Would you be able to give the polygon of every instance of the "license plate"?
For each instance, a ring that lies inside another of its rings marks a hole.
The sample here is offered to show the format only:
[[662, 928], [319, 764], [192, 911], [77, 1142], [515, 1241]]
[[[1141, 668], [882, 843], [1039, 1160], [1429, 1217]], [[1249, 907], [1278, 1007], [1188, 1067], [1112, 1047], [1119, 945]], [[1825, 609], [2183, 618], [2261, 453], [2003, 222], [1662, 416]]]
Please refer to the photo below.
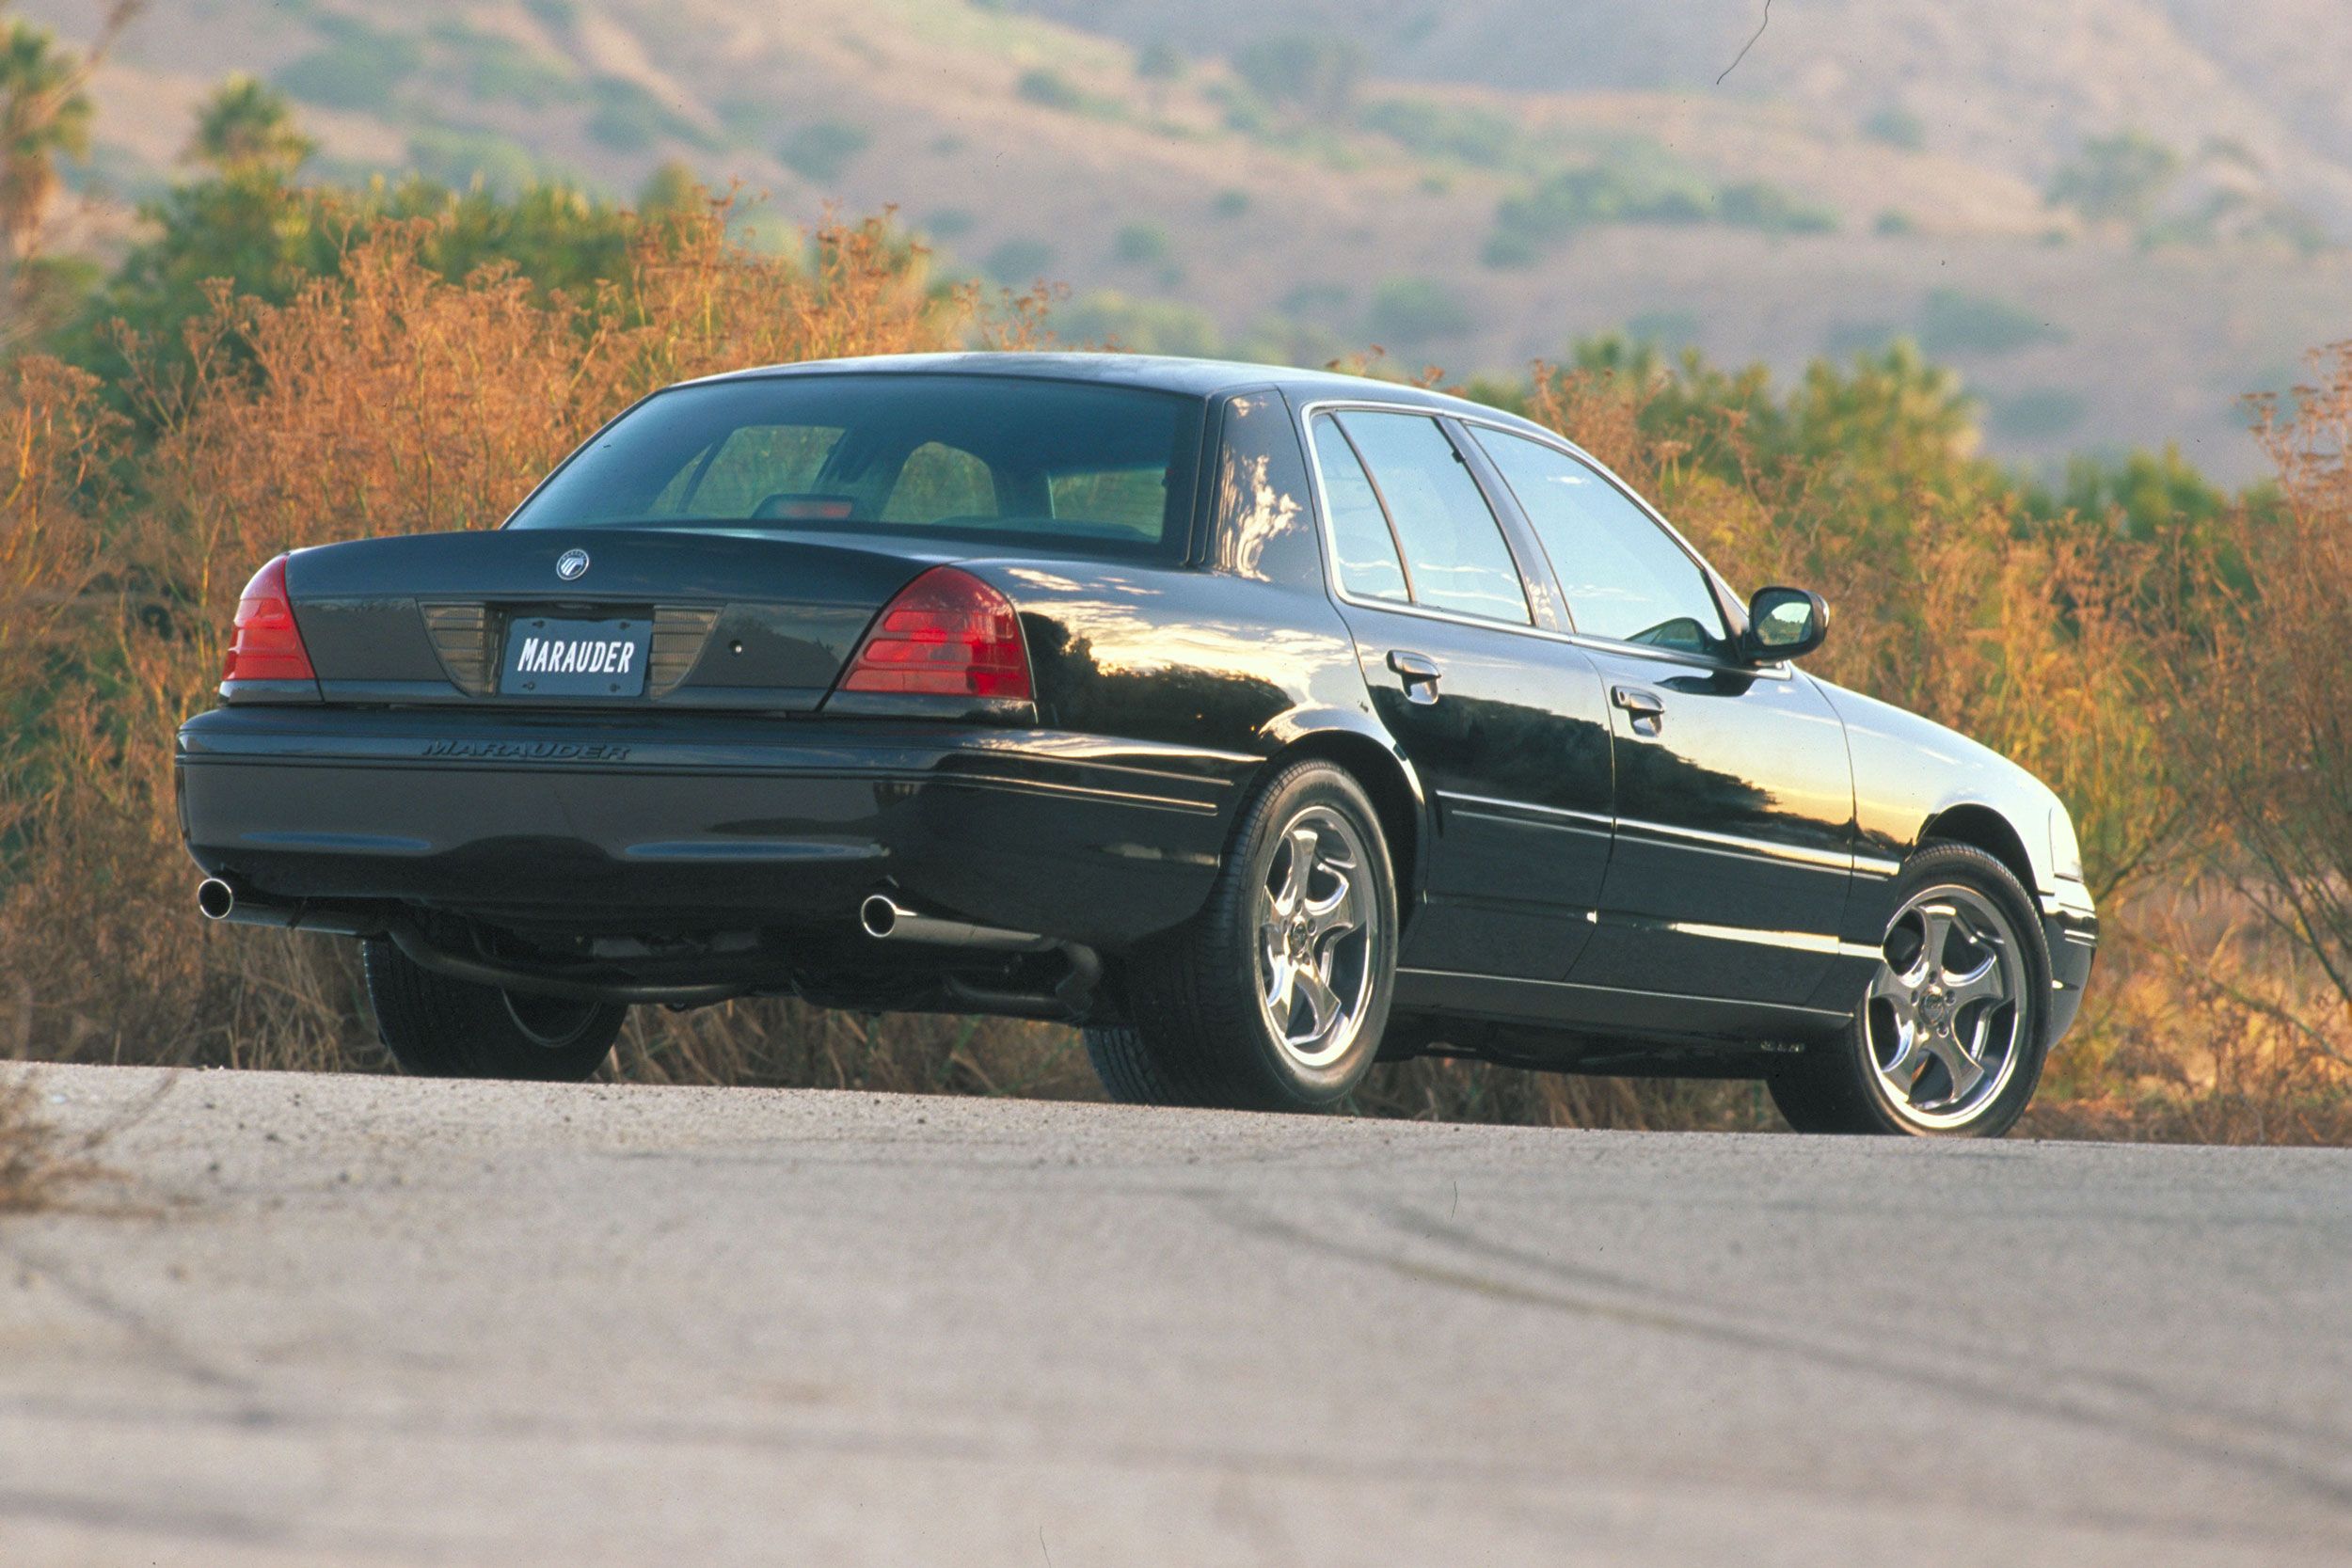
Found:
[[518, 616], [509, 623], [500, 689], [503, 695], [577, 696], [636, 696], [644, 691], [651, 629], [650, 619], [587, 621]]

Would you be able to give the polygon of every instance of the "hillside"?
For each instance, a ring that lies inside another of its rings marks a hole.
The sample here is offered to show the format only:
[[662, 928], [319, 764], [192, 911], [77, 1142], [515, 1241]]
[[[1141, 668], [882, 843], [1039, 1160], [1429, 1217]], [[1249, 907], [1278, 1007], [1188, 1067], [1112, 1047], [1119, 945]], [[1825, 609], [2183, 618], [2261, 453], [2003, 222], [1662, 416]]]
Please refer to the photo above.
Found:
[[[564, 178], [625, 198], [667, 159], [767, 196], [755, 223], [783, 230], [825, 209], [896, 205], [957, 264], [1017, 282], [1041, 274], [1073, 286], [1072, 330], [1136, 345], [1320, 357], [1378, 341], [1404, 361], [1501, 371], [1613, 327], [1794, 373], [1810, 357], [1914, 335], [1980, 392], [1994, 450], [2023, 460], [2171, 439], [2221, 478], [2256, 471], [2236, 396], [2293, 381], [2304, 347], [2352, 334], [2352, 114], [2328, 64], [2352, 56], [2352, 13], [2312, 1], [2074, 0], [1957, 8], [1903, 0], [1786, 5], [1722, 88], [1711, 83], [1756, 29], [1746, 0], [1693, 0], [1670, 11], [1618, 0], [1564, 18], [1536, 0], [1300, 2], [1270, 40], [1263, 6], [1165, 0], [803, 0], [787, 9], [739, 0], [183, 0], [151, 12], [100, 82], [99, 153], [85, 182], [103, 209], [154, 191], [174, 175], [195, 103], [230, 71], [262, 73], [294, 95], [330, 178], [418, 168], [450, 182]], [[97, 0], [34, 0], [18, 10], [72, 37], [89, 28]]]

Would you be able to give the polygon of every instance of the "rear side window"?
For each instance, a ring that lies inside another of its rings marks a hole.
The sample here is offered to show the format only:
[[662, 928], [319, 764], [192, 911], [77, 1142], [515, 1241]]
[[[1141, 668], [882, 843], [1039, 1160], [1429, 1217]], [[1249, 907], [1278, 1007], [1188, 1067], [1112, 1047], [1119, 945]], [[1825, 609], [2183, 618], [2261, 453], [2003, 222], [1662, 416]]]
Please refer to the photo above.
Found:
[[1402, 547], [1409, 593], [1415, 603], [1455, 613], [1526, 625], [1532, 620], [1522, 583], [1497, 520], [1448, 436], [1433, 419], [1416, 415], [1345, 410], [1328, 418], [1345, 435], [1368, 474], [1375, 495]]
[[1334, 537], [1341, 585], [1344, 592], [1359, 597], [1410, 602], [1411, 596], [1385, 511], [1353, 449], [1329, 415], [1317, 416], [1315, 451]]
[[1701, 568], [1650, 516], [1593, 467], [1548, 445], [1484, 428], [1476, 436], [1502, 473], [1538, 536], [1562, 586], [1576, 629], [1590, 635], [1701, 653], [1720, 653], [1725, 641], [1719, 607]]
[[1204, 406], [1200, 399], [1128, 387], [1005, 375], [901, 372], [783, 375], [687, 385], [655, 395], [623, 417], [556, 472], [510, 521], [512, 528], [707, 527], [943, 535], [988, 546], [1031, 543], [1114, 554], [1179, 555], [1190, 545], [1192, 496]]

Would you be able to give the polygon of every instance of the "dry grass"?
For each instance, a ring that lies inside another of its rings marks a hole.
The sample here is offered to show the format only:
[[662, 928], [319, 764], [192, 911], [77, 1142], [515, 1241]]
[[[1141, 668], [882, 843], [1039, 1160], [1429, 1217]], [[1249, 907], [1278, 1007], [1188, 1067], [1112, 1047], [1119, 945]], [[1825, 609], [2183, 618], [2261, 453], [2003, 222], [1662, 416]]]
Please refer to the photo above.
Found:
[[[933, 287], [921, 254], [877, 222], [825, 230], [803, 263], [731, 247], [718, 214], [641, 234], [627, 273], [591, 299], [545, 298], [496, 270], [453, 284], [425, 266], [431, 226], [389, 229], [351, 253], [342, 273], [279, 307], [223, 297], [192, 327], [193, 376], [141, 372], [135, 389], [161, 437], [139, 454], [135, 495], [111, 488], [132, 448], [85, 379], [32, 360], [0, 388], [8, 505], [0, 511], [0, 705], [9, 717], [0, 796], [0, 990], [14, 1006], [17, 1057], [381, 1070], [349, 944], [280, 933], [209, 928], [193, 917], [171, 793], [169, 738], [180, 719], [209, 705], [234, 595], [255, 564], [289, 546], [389, 532], [493, 525], [576, 437], [649, 389], [679, 377], [755, 362], [1033, 340], [1041, 305]], [[1882, 494], [1794, 461], [1692, 462], [1695, 442], [1740, 442], [1738, 429], [1661, 433], [1644, 424], [1644, 388], [1605, 377], [1549, 374], [1534, 407], [1657, 496], [1738, 580], [1800, 576], [1823, 586], [1842, 612], [1825, 673], [1973, 732], [2050, 779], [2078, 808], [2114, 930], [2086, 1022], [2053, 1066], [2034, 1129], [2112, 1135], [2330, 1140], [2347, 1135], [2344, 1007], [2306, 937], [2285, 926], [2261, 848], [2229, 850], [2225, 793], [2196, 767], [2211, 667], [2173, 600], [2211, 566], [2094, 532], [2026, 530], [1986, 496]], [[787, 1001], [747, 1001], [685, 1014], [636, 1009], [609, 1071], [638, 1082], [767, 1084], [1090, 1098], [1100, 1093], [1072, 1031], [1010, 1022], [834, 1015]], [[1644, 1128], [1775, 1126], [1754, 1085], [1567, 1079], [1444, 1061], [1379, 1069], [1357, 1107], [1394, 1117]], [[2309, 528], [2347, 533], [2328, 498], [2342, 470], [2311, 462]], [[2275, 576], [2307, 609], [2352, 598], [2352, 578]], [[2340, 721], [2349, 677], [2295, 712]], [[2299, 766], [2290, 735], [2268, 755]]]
[[0, 1215], [30, 1212], [54, 1207], [70, 1186], [96, 1173], [89, 1157], [92, 1142], [69, 1136], [39, 1116], [40, 1086], [37, 1077], [23, 1076], [0, 1085]]

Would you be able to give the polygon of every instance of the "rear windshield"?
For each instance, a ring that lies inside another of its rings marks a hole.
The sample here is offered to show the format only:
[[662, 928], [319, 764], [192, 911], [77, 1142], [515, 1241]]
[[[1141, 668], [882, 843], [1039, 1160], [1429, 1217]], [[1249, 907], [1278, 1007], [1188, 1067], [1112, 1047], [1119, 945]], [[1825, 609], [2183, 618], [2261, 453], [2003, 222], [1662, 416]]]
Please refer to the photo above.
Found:
[[1200, 406], [1196, 399], [1124, 388], [1007, 377], [898, 373], [780, 376], [682, 387], [657, 394], [613, 423], [549, 479], [509, 521], [512, 528], [691, 526], [943, 535], [986, 543], [1080, 545], [1119, 553], [1180, 554], [1187, 541]]

